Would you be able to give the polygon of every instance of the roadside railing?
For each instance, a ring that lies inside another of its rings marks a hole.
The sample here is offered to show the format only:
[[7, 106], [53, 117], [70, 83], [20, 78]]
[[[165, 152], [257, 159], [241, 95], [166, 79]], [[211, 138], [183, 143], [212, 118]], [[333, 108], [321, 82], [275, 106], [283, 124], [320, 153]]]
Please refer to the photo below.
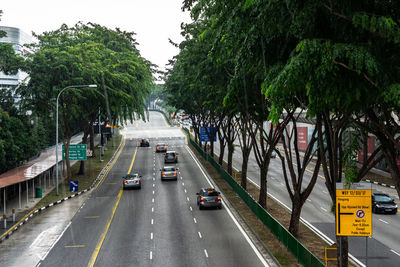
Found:
[[189, 143], [200, 153], [203, 158], [209, 162], [240, 197], [253, 212], [270, 230], [279, 240], [297, 259], [303, 266], [311, 267], [326, 266], [302, 244], [283, 226], [262, 207], [258, 203], [241, 185], [218, 164], [211, 155], [202, 150], [200, 146], [190, 138], [189, 129], [183, 128], [185, 132], [189, 135]]

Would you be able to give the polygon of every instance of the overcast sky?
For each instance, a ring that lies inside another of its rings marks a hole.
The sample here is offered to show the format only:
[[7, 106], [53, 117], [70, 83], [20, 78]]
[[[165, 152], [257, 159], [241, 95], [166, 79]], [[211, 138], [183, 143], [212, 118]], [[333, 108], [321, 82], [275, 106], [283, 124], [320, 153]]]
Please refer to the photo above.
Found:
[[5, 26], [17, 27], [30, 34], [32, 31], [39, 34], [45, 31], [49, 31], [57, 29], [64, 23], [71, 27], [80, 20], [85, 23], [92, 22], [114, 29], [117, 27], [124, 31], [135, 31], [141, 55], [163, 69], [170, 59], [180, 51], [168, 43], [168, 37], [175, 42], [179, 42], [183, 39], [180, 35], [180, 26], [181, 22], [190, 22], [190, 15], [181, 11], [182, 0], [70, 0], [66, 1], [52, 0], [1, 0], [0, 5], [0, 10], [4, 10], [1, 18], [0, 25]]

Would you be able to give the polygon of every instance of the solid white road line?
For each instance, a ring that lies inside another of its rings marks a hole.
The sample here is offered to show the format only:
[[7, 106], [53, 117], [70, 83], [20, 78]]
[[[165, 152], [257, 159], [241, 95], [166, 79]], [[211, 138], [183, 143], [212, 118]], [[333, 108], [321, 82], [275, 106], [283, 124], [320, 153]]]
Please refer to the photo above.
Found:
[[202, 238], [202, 236], [200, 232], [198, 232], [199, 238]]
[[[257, 256], [264, 266], [269, 266], [258, 250], [243, 229], [226, 205], [223, 200], [224, 211], [225, 210], [229, 214], [231, 218], [242, 234]], [[208, 178], [196, 157], [195, 157], [193, 153], [189, 148], [190, 147], [186, 146], [186, 149], [189, 153], [197, 165], [210, 186], [213, 186], [211, 182]], [[208, 257], [208, 255], [206, 251], [205, 249], [206, 257]]]
[[386, 224], [390, 224], [389, 223], [381, 219], [378, 220]]
[[208, 254], [206, 249], [204, 249], [205, 256], [208, 258]]
[[390, 251], [399, 256], [400, 256], [400, 253], [397, 252], [392, 249]]

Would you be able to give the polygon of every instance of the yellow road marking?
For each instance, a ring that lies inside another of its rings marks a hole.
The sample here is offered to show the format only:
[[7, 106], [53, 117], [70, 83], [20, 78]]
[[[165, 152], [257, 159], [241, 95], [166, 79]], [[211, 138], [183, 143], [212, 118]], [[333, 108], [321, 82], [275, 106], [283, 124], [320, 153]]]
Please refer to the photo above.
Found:
[[[89, 267], [93, 267], [96, 261], [101, 248], [110, 226], [115, 214], [116, 210], [118, 206], [123, 192], [122, 186], [117, 197], [117, 200], [112, 211], [112, 213], [103, 232], [97, 245], [87, 266]], [[131, 172], [136, 155], [137, 151], [137, 146], [134, 154], [128, 171], [128, 175]], [[123, 149], [119, 150], [122, 151], [122, 150]], [[104, 178], [105, 177], [101, 178], [104, 179]]]
[[101, 216], [86, 216], [83, 218], [88, 218], [89, 219], [94, 218], [98, 218]]
[[136, 155], [138, 149], [136, 146], [135, 152], [132, 159], [128, 172], [129, 175], [132, 169], [133, 165]]
[[63, 246], [66, 248], [78, 248], [85, 247], [85, 245], [71, 245], [67, 246]]
[[110, 226], [114, 216], [120, 200], [123, 191], [122, 186], [118, 195], [117, 200], [115, 204], [111, 215], [108, 221], [104, 231], [101, 236], [99, 241], [95, 249], [89, 262], [87, 266], [89, 267], [93, 267], [96, 261], [98, 255]]

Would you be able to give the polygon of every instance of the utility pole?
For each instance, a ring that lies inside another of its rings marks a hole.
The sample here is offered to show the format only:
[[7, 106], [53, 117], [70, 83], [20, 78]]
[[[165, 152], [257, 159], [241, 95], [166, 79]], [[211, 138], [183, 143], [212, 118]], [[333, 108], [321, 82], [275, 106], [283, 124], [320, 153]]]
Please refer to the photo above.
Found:
[[[106, 104], [107, 112], [108, 121], [110, 121], [112, 120], [109, 105], [109, 103], [107, 89], [105, 85], [104, 76], [103, 71], [102, 73], [102, 81], [104, 92]], [[112, 128], [112, 132], [111, 136], [112, 140], [112, 147], [114, 147], [114, 141], [113, 137], [114, 133], [114, 128]], [[114, 123], [112, 123], [112, 126], [114, 126]]]

